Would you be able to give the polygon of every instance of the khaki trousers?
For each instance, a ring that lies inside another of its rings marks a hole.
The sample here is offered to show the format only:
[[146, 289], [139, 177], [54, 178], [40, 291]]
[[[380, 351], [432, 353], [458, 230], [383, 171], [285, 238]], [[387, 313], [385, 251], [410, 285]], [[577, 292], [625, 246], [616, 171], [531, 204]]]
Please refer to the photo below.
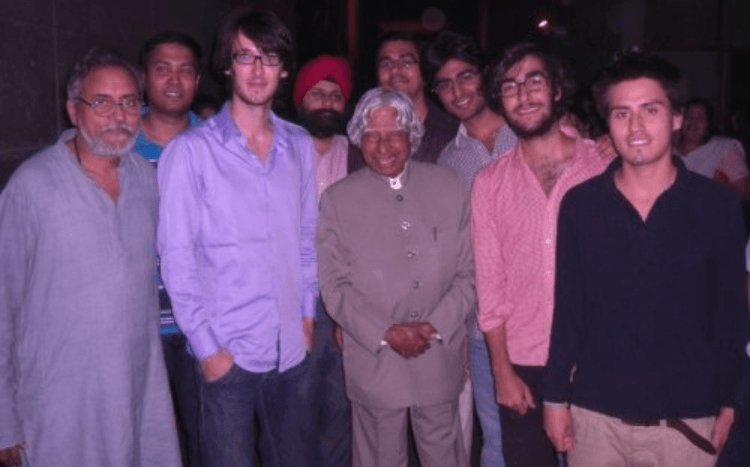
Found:
[[[568, 455], [569, 467], [713, 467], [716, 462], [716, 457], [705, 452], [696, 446], [677, 430], [666, 426], [653, 426], [647, 427], [626, 425], [620, 419], [607, 416], [600, 413], [574, 406], [570, 408], [573, 420], [574, 443]], [[715, 417], [708, 417], [696, 419], [683, 419], [683, 421], [699, 434], [709, 440]]]
[[423, 467], [468, 467], [467, 453], [464, 448], [458, 411], [458, 401], [431, 406], [413, 406], [408, 408], [388, 409], [368, 407], [352, 402], [353, 440], [353, 467], [406, 467], [408, 463], [407, 444], [407, 422], [410, 415], [420, 462]]

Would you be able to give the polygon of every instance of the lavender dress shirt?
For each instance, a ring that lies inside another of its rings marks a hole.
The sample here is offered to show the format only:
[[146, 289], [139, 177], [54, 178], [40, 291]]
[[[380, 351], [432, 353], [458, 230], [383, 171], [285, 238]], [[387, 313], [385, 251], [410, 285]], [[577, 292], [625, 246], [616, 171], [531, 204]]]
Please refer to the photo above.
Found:
[[270, 113], [274, 131], [273, 143], [265, 163], [247, 147], [246, 137], [240, 132], [226, 104], [221, 112], [201, 125], [175, 138], [163, 151], [158, 169], [160, 200], [157, 240], [164, 282], [171, 299], [177, 324], [187, 337], [197, 357], [201, 360], [224, 347], [233, 355], [237, 365], [250, 372], [284, 371], [300, 363], [306, 357], [301, 318], [314, 316], [314, 301], [318, 294], [315, 249], [315, 231], [317, 219], [317, 201], [312, 140], [305, 130]]

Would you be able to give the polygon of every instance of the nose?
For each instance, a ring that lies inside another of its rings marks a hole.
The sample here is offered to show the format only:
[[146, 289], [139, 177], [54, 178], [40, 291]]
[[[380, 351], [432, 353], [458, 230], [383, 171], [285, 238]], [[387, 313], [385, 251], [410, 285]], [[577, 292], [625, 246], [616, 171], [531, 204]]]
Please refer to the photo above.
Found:
[[111, 113], [109, 117], [116, 121], [124, 121], [125, 117], [124, 102], [115, 102], [114, 106]]
[[640, 112], [632, 112], [629, 122], [629, 131], [634, 132], [640, 130], [643, 126], [643, 117]]

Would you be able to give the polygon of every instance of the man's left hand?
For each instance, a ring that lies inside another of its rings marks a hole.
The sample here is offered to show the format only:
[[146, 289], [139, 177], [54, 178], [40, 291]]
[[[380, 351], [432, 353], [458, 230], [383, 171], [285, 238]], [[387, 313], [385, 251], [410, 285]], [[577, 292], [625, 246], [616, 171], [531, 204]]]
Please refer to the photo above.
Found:
[[314, 318], [310, 317], [302, 317], [302, 326], [305, 339], [305, 346], [307, 351], [309, 352], [312, 350], [313, 340], [314, 322]]
[[727, 440], [728, 435], [735, 418], [735, 412], [733, 408], [727, 407], [722, 407], [714, 423], [711, 434], [711, 441], [719, 453], [721, 452]]

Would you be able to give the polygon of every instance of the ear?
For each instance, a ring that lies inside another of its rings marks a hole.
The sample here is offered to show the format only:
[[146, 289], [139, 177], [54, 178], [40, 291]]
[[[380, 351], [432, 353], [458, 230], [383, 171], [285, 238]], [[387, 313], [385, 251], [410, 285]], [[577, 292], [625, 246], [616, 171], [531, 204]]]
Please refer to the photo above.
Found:
[[76, 126], [78, 125], [77, 120], [77, 111], [75, 103], [72, 99], [68, 99], [66, 102], [66, 110], [68, 114], [70, 120], [73, 125]]
[[196, 85], [199, 85], [201, 77], [201, 75], [199, 72], [196, 76], [196, 77], [195, 81]]
[[281, 71], [280, 76], [283, 79], [288, 77], [289, 75], [288, 71], [284, 69], [284, 70]]
[[562, 91], [561, 87], [558, 86], [553, 97], [553, 99], [555, 102], [559, 102], [561, 100], [562, 96]]
[[673, 119], [672, 130], [675, 131], [680, 130], [682, 125], [683, 119], [683, 114], [682, 112], [674, 111], [672, 118]]
[[230, 76], [231, 74], [230, 69], [228, 68], [224, 70], [224, 73], [226, 76]]

